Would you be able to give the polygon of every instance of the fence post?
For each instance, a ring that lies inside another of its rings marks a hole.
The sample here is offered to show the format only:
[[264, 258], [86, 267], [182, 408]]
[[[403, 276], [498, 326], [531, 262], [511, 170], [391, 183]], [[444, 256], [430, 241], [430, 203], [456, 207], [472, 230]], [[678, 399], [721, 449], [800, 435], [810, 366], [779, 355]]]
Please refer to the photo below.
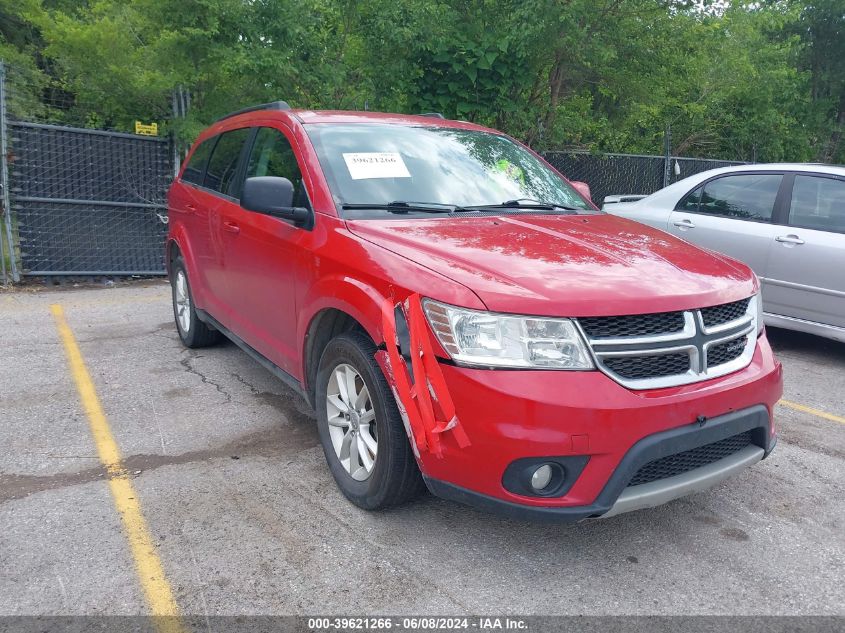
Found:
[[[3, 285], [8, 284], [8, 278], [6, 266], [5, 253], [6, 252], [5, 241], [2, 234], [0, 234], [0, 268], [2, 272]], [[5, 91], [4, 87], [5, 81], [5, 67], [3, 61], [0, 59], [0, 100], [0, 108], [5, 96]], [[5, 181], [0, 175], [0, 200], [5, 201]], [[5, 202], [0, 207], [5, 217]], [[3, 119], [4, 110], [0, 109], [0, 119]], [[0, 122], [0, 126], [5, 131], [5, 124]], [[5, 168], [5, 153], [4, 151], [3, 164]]]
[[[171, 129], [172, 157], [174, 174], [173, 175], [174, 180], [177, 177], [180, 169], [180, 159], [179, 150], [176, 133]], [[179, 115], [179, 110], [177, 104], [177, 97], [176, 90], [172, 90], [172, 113], [174, 124]]]
[[[13, 282], [20, 282], [20, 276], [17, 268], [12, 230], [9, 176], [8, 167], [8, 149], [7, 134], [8, 136], [6, 101], [6, 74], [4, 61], [0, 61], [0, 162], [3, 166], [0, 170], [0, 188], [2, 192], [2, 210], [4, 221], [6, 244], [10, 259], [10, 266]], [[5, 263], [4, 265], [4, 280], [5, 278]]]
[[663, 187], [669, 186], [670, 181], [671, 159], [671, 125], [667, 123], [664, 134], [664, 168]]

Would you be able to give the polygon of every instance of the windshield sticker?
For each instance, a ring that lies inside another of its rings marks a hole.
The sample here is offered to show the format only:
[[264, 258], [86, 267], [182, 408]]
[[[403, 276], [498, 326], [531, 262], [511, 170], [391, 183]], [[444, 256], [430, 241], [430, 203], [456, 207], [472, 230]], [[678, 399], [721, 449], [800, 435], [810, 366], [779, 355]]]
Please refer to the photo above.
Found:
[[351, 177], [354, 180], [378, 178], [409, 178], [410, 174], [400, 154], [395, 152], [368, 152], [364, 153], [342, 153]]
[[501, 159], [495, 163], [495, 168], [499, 171], [504, 174], [510, 179], [524, 185], [525, 183], [525, 178], [523, 170], [518, 166], [505, 159]]

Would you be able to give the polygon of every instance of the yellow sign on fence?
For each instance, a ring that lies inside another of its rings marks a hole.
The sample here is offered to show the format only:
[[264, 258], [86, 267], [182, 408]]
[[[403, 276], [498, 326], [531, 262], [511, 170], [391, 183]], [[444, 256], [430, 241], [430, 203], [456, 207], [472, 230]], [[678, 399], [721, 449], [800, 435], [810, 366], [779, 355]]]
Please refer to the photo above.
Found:
[[135, 121], [135, 133], [139, 135], [158, 136], [158, 125], [154, 122], [148, 125], [144, 124], [140, 121]]

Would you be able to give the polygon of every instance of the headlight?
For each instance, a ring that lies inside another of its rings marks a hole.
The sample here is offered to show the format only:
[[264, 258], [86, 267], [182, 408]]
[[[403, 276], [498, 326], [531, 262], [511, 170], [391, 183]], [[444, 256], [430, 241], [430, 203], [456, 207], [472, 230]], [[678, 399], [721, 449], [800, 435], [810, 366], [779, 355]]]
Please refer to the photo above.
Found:
[[583, 370], [594, 369], [593, 364], [585, 343], [573, 322], [569, 319], [508, 315], [460, 308], [426, 299], [423, 306], [430, 324], [438, 339], [451, 358], [459, 364], [496, 367]]
[[758, 290], [758, 294], [754, 295], [749, 303], [748, 311], [754, 316], [756, 327], [756, 331], [758, 336], [762, 333], [764, 326], [762, 296], [762, 292]]

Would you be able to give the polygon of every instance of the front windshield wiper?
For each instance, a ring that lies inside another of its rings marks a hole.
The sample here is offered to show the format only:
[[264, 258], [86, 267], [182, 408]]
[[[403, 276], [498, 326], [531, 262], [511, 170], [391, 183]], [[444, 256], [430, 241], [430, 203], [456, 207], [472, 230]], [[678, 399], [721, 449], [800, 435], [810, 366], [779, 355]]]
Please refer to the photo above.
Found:
[[393, 201], [388, 203], [352, 203], [342, 204], [341, 208], [345, 210], [383, 210], [392, 213], [402, 214], [413, 213], [452, 213], [460, 208], [455, 205], [432, 202]]
[[572, 206], [543, 202], [530, 199], [519, 199], [517, 200], [511, 200], [496, 204], [476, 205], [462, 207], [460, 210], [466, 210], [473, 211], [489, 209], [503, 209], [510, 208], [555, 211], [553, 210], [579, 211], [586, 211], [586, 209]]
[[556, 211], [561, 210], [578, 212], [587, 210], [581, 208], [553, 203], [548, 203], [527, 199], [505, 201], [498, 204], [492, 204], [465, 206], [433, 202], [394, 201], [387, 203], [345, 203], [340, 206], [344, 210], [382, 210], [397, 214], [420, 213], [444, 213], [453, 214], [457, 212], [474, 212], [495, 209], [511, 209]]

